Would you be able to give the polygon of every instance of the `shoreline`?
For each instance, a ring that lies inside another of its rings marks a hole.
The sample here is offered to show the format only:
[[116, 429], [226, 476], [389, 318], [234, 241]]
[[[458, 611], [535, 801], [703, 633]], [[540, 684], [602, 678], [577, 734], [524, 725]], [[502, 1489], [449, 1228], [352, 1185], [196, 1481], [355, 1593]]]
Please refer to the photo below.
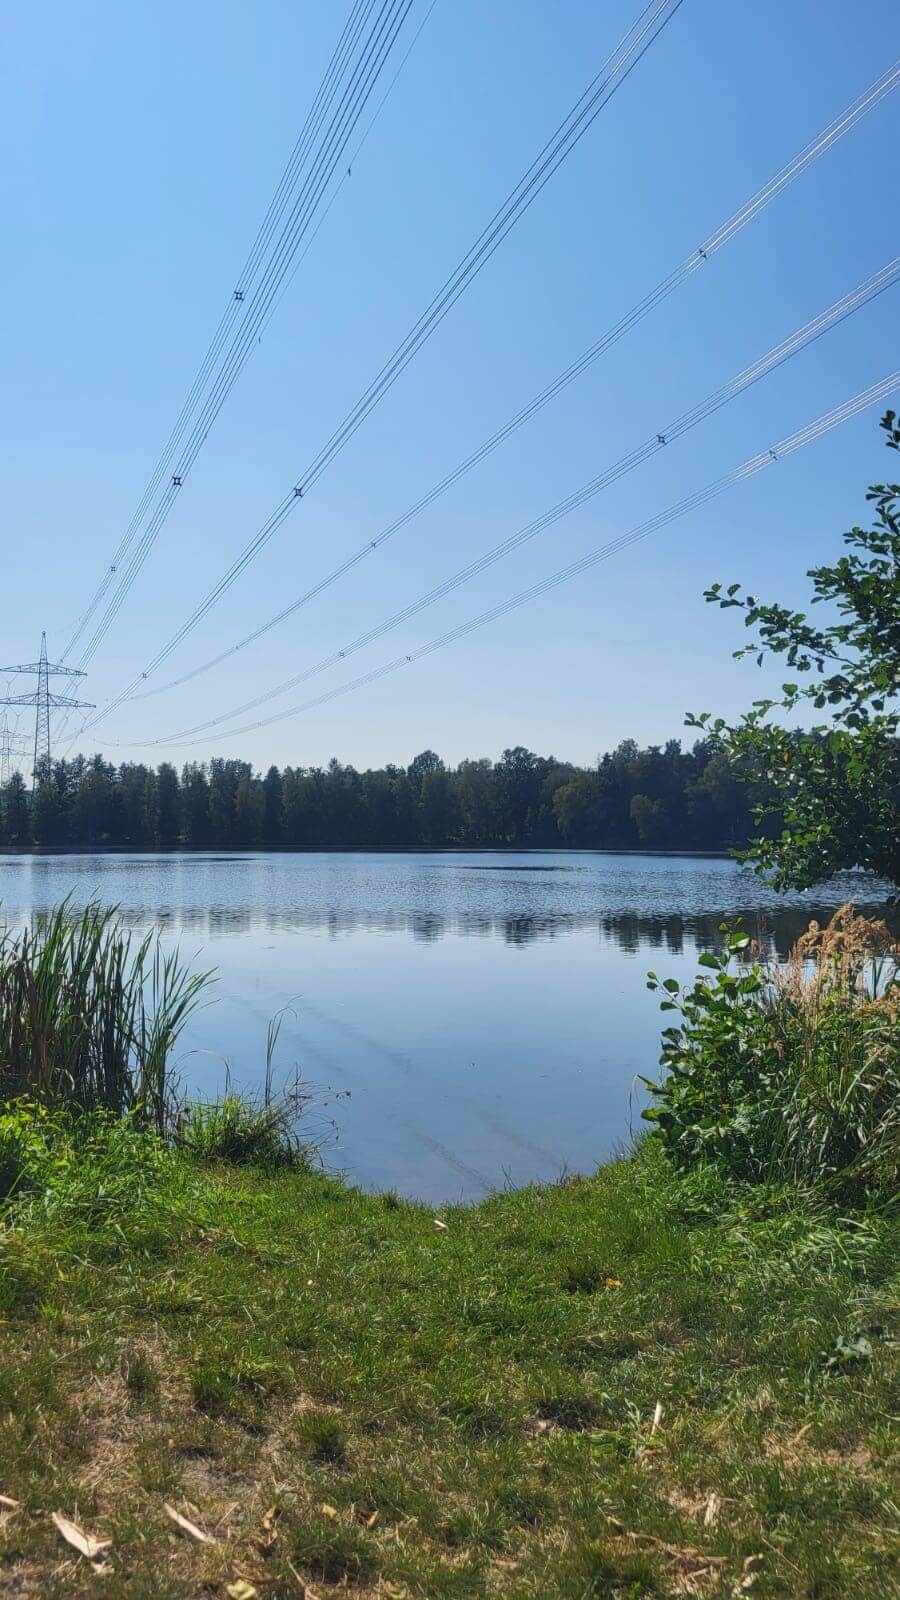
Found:
[[[896, 1257], [897, 1221], [873, 1216], [853, 1230], [817, 1204], [675, 1179], [648, 1145], [592, 1174], [438, 1210], [359, 1190], [323, 1173], [195, 1166], [176, 1152], [157, 1165], [148, 1188], [132, 1162], [116, 1185], [111, 1161], [78, 1162], [48, 1210], [23, 1208], [5, 1231], [0, 1392], [16, 1396], [0, 1417], [3, 1468], [0, 1561], [11, 1595], [145, 1600], [151, 1590], [173, 1600], [208, 1594], [461, 1600], [699, 1594], [723, 1600], [753, 1586], [761, 1600], [843, 1593], [888, 1600], [896, 1574], [890, 1528], [898, 1481], [886, 1415], [900, 1354], [889, 1338], [891, 1283], [877, 1264]], [[65, 1547], [51, 1509], [107, 1545], [94, 1564]], [[857, 1322], [871, 1329], [858, 1360], [839, 1365]]]
[[263, 856], [318, 855], [482, 855], [505, 854], [518, 855], [603, 856], [734, 860], [731, 850], [671, 849], [654, 849], [630, 847], [476, 845], [428, 846], [309, 846], [301, 849], [294, 847], [238, 847], [215, 849], [208, 847], [177, 846], [166, 849], [123, 845], [85, 844], [36, 846], [0, 845], [0, 864], [5, 857], [55, 857], [91, 855], [111, 855], [153, 857], [253, 858]]

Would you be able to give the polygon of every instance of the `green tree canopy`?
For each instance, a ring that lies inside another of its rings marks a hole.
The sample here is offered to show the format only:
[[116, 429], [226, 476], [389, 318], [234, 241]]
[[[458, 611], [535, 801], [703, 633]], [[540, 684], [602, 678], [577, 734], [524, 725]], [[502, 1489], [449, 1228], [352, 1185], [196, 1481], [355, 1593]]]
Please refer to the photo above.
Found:
[[[900, 484], [872, 484], [866, 497], [875, 511], [871, 528], [854, 527], [843, 536], [846, 552], [836, 562], [811, 569], [812, 603], [827, 608], [826, 620], [818, 627], [806, 614], [742, 593], [740, 584], [712, 585], [705, 598], [723, 608], [742, 609], [746, 626], [756, 637], [735, 656], [754, 655], [760, 665], [768, 656], [782, 656], [795, 679], [784, 682], [778, 698], [758, 700], [734, 727], [706, 713], [688, 718], [689, 725], [700, 727], [731, 760], [733, 772], [765, 787], [754, 809], [758, 825], [780, 812], [783, 825], [772, 837], [758, 836], [744, 855], [781, 887], [807, 887], [845, 868], [860, 866], [900, 885], [900, 562]], [[802, 730], [786, 726], [771, 713], [795, 713], [809, 707], [829, 714], [830, 721]], [[881, 423], [889, 449], [900, 450], [896, 413], [888, 411]]]

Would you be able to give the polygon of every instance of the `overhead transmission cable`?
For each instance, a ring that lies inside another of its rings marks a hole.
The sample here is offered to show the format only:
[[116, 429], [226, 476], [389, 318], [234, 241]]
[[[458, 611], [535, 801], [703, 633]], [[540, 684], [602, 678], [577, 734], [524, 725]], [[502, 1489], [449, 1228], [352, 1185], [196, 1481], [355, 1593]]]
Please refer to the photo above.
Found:
[[264, 335], [272, 318], [290, 287], [346, 183], [351, 179], [352, 171], [425, 27], [438, 1], [430, 0], [428, 7], [409, 43], [389, 83], [365, 129], [348, 160], [341, 177], [331, 194], [316, 224], [267, 313], [260, 331], [260, 338]]
[[157, 656], [100, 714], [103, 718], [125, 700], [178, 645], [268, 541], [295, 504], [299, 502], [382, 399], [527, 210], [681, 6], [684, 0], [650, 0], [618, 46], [604, 63], [517, 184], [443, 284], [426, 309], [331, 436], [258, 533], [196, 609]]
[[698, 426], [702, 422], [805, 349], [900, 280], [900, 254], [881, 269], [686, 412], [659, 429], [609, 467], [529, 523], [424, 594], [309, 667], [219, 715], [149, 743], [163, 744], [216, 728], [284, 694], [345, 659], [440, 600], [534, 538]]
[[331, 179], [388, 52], [413, 0], [385, 0], [369, 41], [374, 41], [372, 54], [358, 63], [349, 89], [333, 117], [325, 141], [287, 223], [273, 261], [253, 294], [247, 318], [241, 325], [192, 430], [168, 486], [129, 561], [115, 593], [83, 652], [82, 661], [91, 659], [118, 614], [216, 418], [259, 335], [261, 324], [295, 251]]
[[[349, 64], [350, 77], [342, 89], [325, 133], [310, 160], [309, 171], [291, 207], [275, 247], [251, 294], [249, 305], [179, 454], [174, 457], [174, 470], [116, 586], [115, 591], [79, 658], [83, 664], [93, 656], [121, 607], [204, 442], [211, 427], [259, 335], [260, 326], [287, 272], [347, 145], [414, 0], [384, 0], [357, 60]], [[330, 100], [320, 107], [313, 126], [315, 135], [328, 115]], [[362, 14], [364, 26], [378, 0], [367, 0]]]
[[[316, 697], [228, 731], [219, 737], [238, 737], [307, 712], [368, 685], [455, 642], [579, 576], [623, 550], [648, 537], [750, 477], [815, 440], [872, 405], [878, 403], [900, 387], [900, 368], [829, 412], [750, 459], [732, 471], [627, 532], [601, 546], [505, 600], [441, 634], [434, 639]], [[203, 738], [170, 742], [191, 745], [206, 742]]]
[[[900, 85], [900, 62], [896, 63], [801, 151], [651, 291], [502, 426], [380, 532], [286, 606], [226, 648], [168, 682], [126, 696], [130, 700], [143, 700], [175, 689], [210, 671], [265, 636], [388, 542], [574, 382], [727, 243], [766, 206], [867, 113]], [[170, 653], [168, 649], [149, 664], [147, 675]]]
[[279, 222], [307, 157], [323, 105], [328, 104], [363, 25], [363, 14], [367, 0], [355, 0], [302, 128], [213, 337], [190, 386], [181, 411], [133, 515], [93, 597], [74, 627], [61, 659], [65, 660], [80, 639], [92, 616], [108, 590], [154, 496], [169, 468], [196, 403], [203, 391], [233, 325], [243, 314], [264, 253]]

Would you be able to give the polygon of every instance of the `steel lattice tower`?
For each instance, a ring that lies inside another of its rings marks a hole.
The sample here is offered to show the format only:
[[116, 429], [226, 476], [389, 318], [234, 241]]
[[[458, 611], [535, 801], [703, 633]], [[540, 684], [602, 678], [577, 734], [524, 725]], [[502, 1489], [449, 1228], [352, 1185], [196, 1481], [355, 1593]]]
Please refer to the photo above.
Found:
[[35, 783], [40, 770], [49, 771], [51, 751], [50, 746], [50, 711], [59, 708], [75, 709], [80, 707], [91, 708], [90, 703], [77, 701], [74, 697], [54, 694], [50, 690], [49, 681], [51, 676], [84, 677], [84, 672], [59, 664], [49, 663], [46, 646], [46, 633], [42, 633], [40, 656], [37, 662], [0, 667], [0, 676], [23, 674], [37, 677], [37, 687], [33, 693], [17, 696], [0, 697], [0, 705], [35, 707], [35, 730], [33, 776]]
[[11, 730], [5, 717], [0, 733], [0, 790], [6, 789], [11, 779], [13, 763], [13, 756], [18, 758], [24, 756], [27, 752], [27, 747], [14, 739], [15, 730]]

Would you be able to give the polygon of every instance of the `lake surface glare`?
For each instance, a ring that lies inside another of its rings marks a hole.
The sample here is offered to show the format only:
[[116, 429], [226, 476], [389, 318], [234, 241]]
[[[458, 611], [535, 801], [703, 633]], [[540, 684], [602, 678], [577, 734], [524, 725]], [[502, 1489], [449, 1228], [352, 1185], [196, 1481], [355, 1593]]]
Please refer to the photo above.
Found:
[[521, 853], [0, 856], [0, 898], [5, 922], [19, 924], [70, 895], [79, 906], [93, 898], [115, 905], [137, 930], [158, 926], [194, 965], [218, 971], [211, 1003], [192, 1018], [178, 1049], [178, 1070], [185, 1088], [209, 1097], [228, 1082], [252, 1093], [261, 1090], [268, 1022], [284, 1012], [275, 1065], [282, 1083], [298, 1072], [316, 1092], [308, 1119], [328, 1165], [368, 1188], [393, 1190], [434, 1203], [478, 1197], [494, 1188], [591, 1170], [639, 1129], [643, 1098], [635, 1077], [656, 1074], [660, 1018], [657, 998], [645, 988], [646, 969], [686, 979], [723, 920], [740, 916], [752, 932], [763, 917], [772, 942], [783, 952], [813, 916], [825, 917], [843, 900], [878, 906], [886, 891], [860, 875], [848, 874], [813, 894], [779, 897], [729, 860], [575, 852]]

